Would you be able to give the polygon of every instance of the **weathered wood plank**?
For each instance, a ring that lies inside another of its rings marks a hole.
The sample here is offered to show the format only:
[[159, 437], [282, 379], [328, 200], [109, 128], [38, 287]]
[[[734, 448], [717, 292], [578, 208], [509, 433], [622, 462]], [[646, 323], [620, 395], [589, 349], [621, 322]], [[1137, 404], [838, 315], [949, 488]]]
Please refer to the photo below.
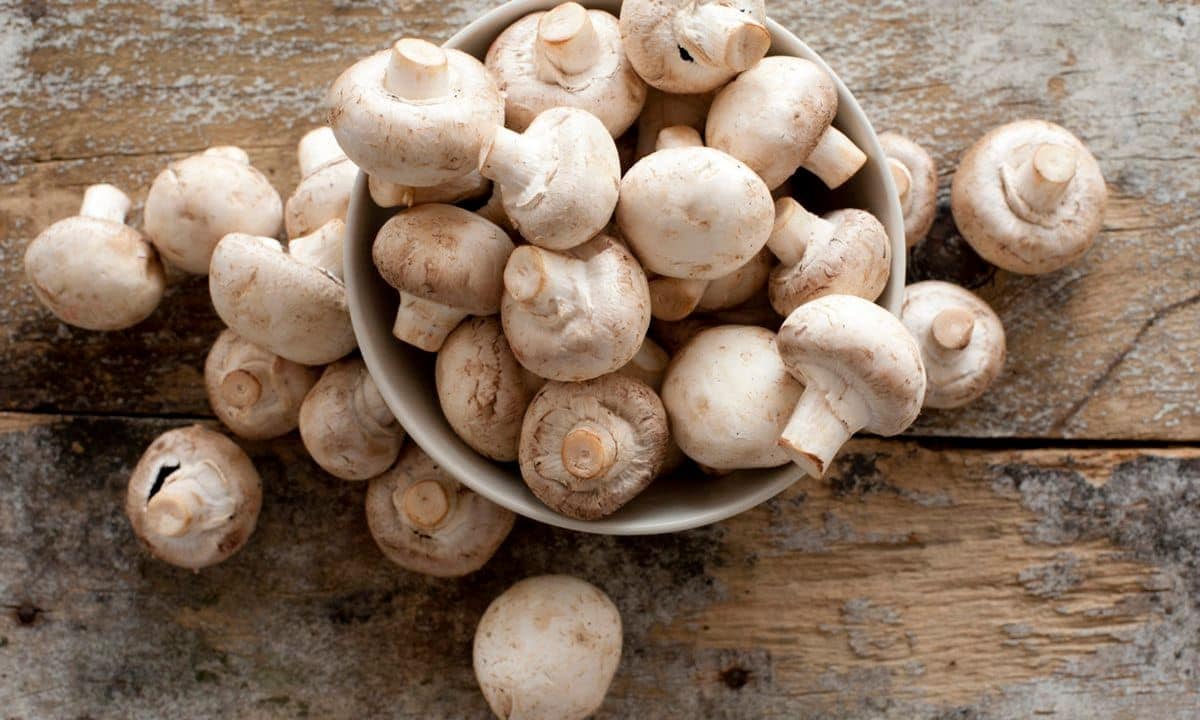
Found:
[[1200, 487], [1200, 449], [1058, 450], [949, 449], [914, 441], [855, 441], [836, 465], [830, 483], [804, 483], [772, 502], [719, 526], [663, 537], [618, 539], [568, 533], [521, 521], [491, 564], [465, 580], [434, 580], [391, 567], [371, 542], [362, 513], [363, 486], [334, 480], [315, 469], [294, 437], [248, 447], [267, 484], [261, 525], [244, 550], [226, 563], [194, 575], [155, 562], [137, 547], [120, 508], [127, 474], [151, 437], [177, 421], [8, 415], [0, 415], [0, 696], [5, 718], [274, 717], [486, 717], [469, 664], [474, 625], [490, 599], [520, 577], [549, 571], [580, 574], [606, 589], [623, 612], [627, 644], [613, 690], [600, 717], [1013, 718], [1194, 718], [1200, 710]]

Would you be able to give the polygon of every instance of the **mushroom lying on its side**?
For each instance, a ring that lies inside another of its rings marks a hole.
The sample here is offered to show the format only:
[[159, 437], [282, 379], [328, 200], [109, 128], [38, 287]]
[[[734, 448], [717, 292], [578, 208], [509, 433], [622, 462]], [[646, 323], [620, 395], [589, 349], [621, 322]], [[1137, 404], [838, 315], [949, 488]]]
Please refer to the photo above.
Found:
[[473, 665], [478, 683], [492, 711], [501, 719], [518, 718], [525, 720], [583, 720], [599, 710], [621, 659], [622, 625], [618, 609], [604, 592], [581, 579], [560, 575], [530, 577], [513, 585], [488, 606], [474, 634]]
[[352, 357], [330, 365], [307, 395], [300, 409], [299, 427], [303, 444], [315, 462], [332, 475], [344, 480], [366, 480], [387, 470], [397, 458], [405, 438], [405, 431], [393, 417], [361, 358]]
[[320, 375], [319, 370], [292, 362], [259, 347], [242, 338], [234, 330], [225, 329], [218, 338], [207, 355], [204, 372], [206, 389], [209, 402], [216, 415], [234, 434], [247, 439], [268, 439], [286, 434], [298, 426], [301, 403]]
[[466, 488], [446, 472], [414, 443], [410, 443], [393, 468], [370, 480], [365, 501], [367, 521], [371, 533], [383, 553], [394, 563], [408, 570], [438, 577], [459, 577], [478, 570], [489, 560], [510, 532], [515, 519], [514, 514]]
[[934, 161], [925, 149], [910, 139], [893, 132], [884, 132], [878, 136], [882, 148], [887, 156], [890, 169], [900, 202], [904, 218], [906, 246], [911, 248], [925, 238], [932, 226], [936, 215], [937, 203], [938, 179]]
[[332, 220], [345, 220], [352, 192], [359, 170], [346, 156], [338, 145], [331, 128], [321, 127], [308, 132], [300, 141], [298, 147], [298, 161], [302, 179], [284, 206], [285, 231], [290, 239], [308, 235]]
[[138, 539], [156, 557], [173, 565], [196, 570], [222, 562], [240, 549], [254, 531], [262, 501], [261, 479], [247, 455], [226, 436], [197, 425], [169, 431], [159, 436], [144, 453], [130, 477], [124, 508]]

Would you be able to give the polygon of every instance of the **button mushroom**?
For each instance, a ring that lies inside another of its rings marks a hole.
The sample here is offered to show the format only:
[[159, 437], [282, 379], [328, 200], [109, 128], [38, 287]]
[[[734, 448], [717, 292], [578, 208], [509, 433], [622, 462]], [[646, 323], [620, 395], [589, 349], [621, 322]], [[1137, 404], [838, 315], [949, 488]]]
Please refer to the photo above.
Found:
[[439, 350], [448, 334], [468, 315], [491, 315], [499, 312], [506, 263], [513, 250], [513, 242], [502, 229], [474, 213], [451, 205], [427, 204], [399, 213], [385, 223], [376, 236], [372, 252], [375, 265], [384, 279], [400, 292], [400, 303], [392, 333], [400, 340], [430, 352]]
[[670, 438], [666, 413], [657, 394], [647, 384], [623, 374], [615, 373], [584, 382], [572, 383], [549, 382], [537, 393], [526, 412], [521, 433], [519, 460], [523, 479], [533, 493], [546, 505], [567, 517], [588, 520], [609, 516], [645, 489], [658, 474], [666, 458]]
[[580, 579], [560, 575], [530, 577], [513, 585], [491, 603], [481, 618], [474, 637], [473, 661], [476, 678], [492, 711], [501, 719], [544, 720], [583, 720], [599, 710], [621, 659], [622, 625], [618, 609], [603, 591]]
[[495, 317], [469, 319], [458, 326], [447, 338], [438, 354], [435, 369], [436, 388], [443, 413], [458, 436], [476, 451], [494, 460], [508, 463], [517, 459], [522, 420], [532, 398], [545, 381], [522, 367], [513, 354]]
[[159, 436], [142, 455], [129, 480], [125, 504], [126, 513], [138, 539], [155, 557], [176, 566], [196, 570], [222, 562], [240, 549], [254, 532], [262, 501], [261, 479], [247, 455], [227, 437], [196, 425], [169, 431]]
[[231, 233], [221, 240], [213, 254], [209, 283], [210, 294], [217, 313], [226, 324], [247, 340], [289, 360], [306, 365], [327, 364], [345, 355], [356, 347], [343, 283], [329, 272], [285, 253], [281, 244], [274, 239]]
[[474, 572], [486, 564], [510, 532], [515, 518], [512, 512], [493, 503], [462, 485], [439, 466], [420, 447], [410, 443], [394, 467], [369, 481], [365, 503], [368, 526], [377, 544], [390, 561], [408, 570], [438, 577], [458, 577]]
[[804, 303], [822, 296], [834, 294], [851, 294], [870, 300], [876, 299], [884, 290], [890, 274], [891, 243], [882, 225], [872, 214], [856, 209], [843, 209], [832, 212], [821, 218], [810, 213], [792, 199], [784, 198], [777, 202], [777, 223], [768, 246], [783, 263], [771, 272], [769, 287], [771, 304], [778, 313], [785, 316]]
[[220, 335], [208, 353], [204, 368], [205, 385], [210, 405], [220, 420], [238, 436], [248, 439], [267, 439], [286, 434], [298, 426], [301, 402], [319, 377], [319, 371], [284, 359], [245, 340], [227, 328]]
[[865, 164], [867, 157], [850, 139], [831, 125], [838, 106], [837, 90], [831, 78], [813, 62], [795, 57], [776, 56], [765, 59], [741, 75], [718, 93], [709, 111], [705, 137], [709, 146], [726, 152], [747, 164], [773, 189], [788, 179], [800, 166], [816, 175], [830, 188], [840, 187]]
[[582, 244], [603, 230], [610, 220], [617, 201], [621, 173], [620, 160], [615, 143], [601, 122], [588, 112], [576, 108], [558, 107], [539, 113], [522, 135], [500, 126], [481, 151], [479, 168], [482, 175], [494, 181], [501, 191], [501, 201], [508, 216], [524, 238], [535, 245], [554, 250], [565, 250]]
[[578, 381], [594, 378], [619, 369], [637, 353], [650, 322], [650, 296], [645, 275], [630, 251], [611, 237], [601, 235], [565, 255], [528, 245], [518, 247], [512, 254], [504, 271], [504, 293], [500, 308], [504, 332], [518, 361], [526, 368], [544, 378], [563, 381]]
[[712, 92], [686, 95], [672, 94], [649, 88], [645, 105], [638, 119], [636, 159], [639, 159], [655, 151], [660, 132], [667, 127], [689, 127], [701, 134], [704, 129], [708, 111], [714, 95]]
[[855, 433], [862, 430], [885, 436], [897, 435], [912, 424], [920, 412], [926, 388], [926, 376], [917, 342], [898, 319], [872, 302], [851, 295], [828, 295], [804, 304], [789, 316], [778, 333], [777, 347], [784, 364], [806, 387], [778, 441], [798, 466], [814, 478], [822, 478], [842, 445]]
[[264, 175], [250, 165], [248, 155], [238, 148], [225, 146], [213, 148], [171, 164], [156, 177], [149, 191], [144, 208], [144, 230], [165, 260], [189, 273], [202, 275], [209, 272], [211, 258], [217, 244], [225, 235], [233, 233], [270, 237], [278, 235], [282, 222], [282, 203], [278, 194]]
[[547, 12], [538, 12], [527, 15], [505, 29], [492, 44], [484, 64], [496, 76], [501, 92], [506, 96], [506, 124], [513, 130], [522, 133], [539, 113], [554, 107], [576, 107], [594, 114], [615, 138], [632, 126], [646, 100], [646, 87], [627, 59], [621, 40], [617, 17], [600, 10], [588, 10], [574, 2], [566, 2]]
[[86, 190], [79, 216], [59, 220], [41, 232], [27, 248], [24, 257], [25, 270], [38, 300], [63, 322], [89, 330], [118, 330], [134, 326], [153, 313], [161, 300], [165, 285], [164, 272], [154, 249], [138, 231], [123, 224], [132, 202], [122, 191], [111, 185], [92, 185]]
[[440, 203], [451, 204], [481, 197], [487, 194], [491, 188], [491, 182], [481, 176], [476, 169], [466, 175], [431, 187], [415, 187], [387, 182], [375, 176], [368, 177], [368, 187], [372, 200], [381, 207], [408, 207], [430, 203]]
[[802, 387], [785, 368], [777, 352], [775, 334], [760, 327], [730, 325], [704, 330], [689, 341], [674, 357], [663, 383], [662, 398], [670, 420], [672, 435], [685, 454], [709, 470], [717, 471], [778, 466], [788, 462], [788, 454], [777, 445], [778, 438], [801, 395]]
[[888, 159], [889, 166], [899, 198], [904, 219], [906, 246], [913, 247], [926, 237], [935, 219], [937, 203], [938, 177], [933, 159], [925, 149], [908, 138], [893, 132], [884, 132], [877, 137]]
[[391, 49], [371, 55], [346, 70], [334, 83], [329, 91], [330, 123], [338, 142], [352, 161], [370, 175], [396, 184], [423, 187], [445, 183], [471, 173], [483, 142], [494, 126], [504, 123], [504, 101], [491, 75], [476, 58], [455, 49], [444, 49], [423, 40], [408, 38], [397, 41]]
[[366, 480], [387, 470], [397, 458], [406, 435], [404, 430], [392, 415], [362, 360], [354, 356], [329, 365], [305, 398], [300, 409], [299, 428], [303, 443], [313, 460], [331, 475], [344, 480]]
[[952, 210], [957, 227], [969, 244], [985, 259], [999, 267], [1016, 273], [1035, 274], [1053, 272], [1081, 258], [1091, 246], [1101, 228], [1108, 192], [1099, 165], [1084, 145], [1073, 134], [1056, 124], [1038, 120], [1022, 120], [996, 128], [979, 140], [964, 154], [952, 182]]
[[673, 93], [702, 93], [716, 89], [738, 74], [751, 68], [763, 58], [770, 46], [771, 36], [765, 25], [765, 9], [763, 0], [723, 0], [719, 2], [687, 0], [625, 0], [620, 10], [620, 29], [630, 61], [645, 81], [657, 89]]
[[962, 407], [981, 396], [1001, 372], [1007, 352], [1004, 329], [1000, 319], [987, 303], [972, 293], [956, 285], [938, 281], [926, 281], [907, 286], [901, 320], [919, 343], [927, 377], [927, 389], [923, 407], [944, 409]]
[[298, 147], [298, 162], [302, 179], [284, 206], [285, 229], [289, 239], [308, 235], [332, 220], [345, 220], [351, 195], [359, 170], [346, 156], [338, 144], [331, 128], [321, 127], [308, 132], [300, 141]]

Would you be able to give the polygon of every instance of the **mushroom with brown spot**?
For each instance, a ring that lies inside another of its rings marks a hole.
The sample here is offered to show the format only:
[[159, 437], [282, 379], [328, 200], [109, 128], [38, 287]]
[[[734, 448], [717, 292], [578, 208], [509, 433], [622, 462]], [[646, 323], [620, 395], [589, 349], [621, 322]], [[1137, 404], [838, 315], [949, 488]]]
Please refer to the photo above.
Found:
[[303, 444], [315, 462], [330, 474], [344, 480], [366, 480], [387, 470], [396, 459], [406, 436], [404, 429], [394, 418], [362, 360], [354, 356], [330, 365], [305, 398], [300, 409], [299, 428]]
[[319, 370], [292, 362], [247, 341], [227, 328], [220, 334], [207, 355], [204, 371], [205, 385], [209, 402], [216, 415], [234, 434], [247, 439], [266, 439], [278, 437], [297, 428], [301, 403], [320, 375]]
[[321, 127], [306, 133], [298, 144], [298, 157], [301, 179], [295, 190], [285, 203], [284, 210], [285, 231], [290, 239], [308, 235], [332, 220], [345, 220], [352, 192], [359, 170], [346, 156], [338, 144], [330, 127]]
[[934, 160], [922, 146], [902, 135], [892, 132], [884, 132], [877, 137], [887, 157], [889, 168], [899, 198], [905, 226], [906, 247], [913, 247], [926, 237], [934, 222], [937, 206], [938, 178]]

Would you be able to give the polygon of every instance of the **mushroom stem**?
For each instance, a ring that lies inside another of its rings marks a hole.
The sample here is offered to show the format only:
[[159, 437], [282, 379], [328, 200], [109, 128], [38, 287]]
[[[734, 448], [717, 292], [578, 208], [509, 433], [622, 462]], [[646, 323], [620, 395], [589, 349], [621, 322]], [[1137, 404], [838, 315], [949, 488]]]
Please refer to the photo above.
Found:
[[899, 200], [902, 212], [906, 214], [910, 211], [912, 204], [911, 188], [912, 184], [912, 176], [906, 165], [897, 159], [889, 157], [888, 162], [890, 172]]
[[338, 144], [332, 130], [327, 127], [321, 127], [306, 133], [301, 139], [298, 146], [298, 161], [301, 177], [307, 177], [317, 170], [326, 165], [346, 157], [344, 152]]
[[244, 369], [239, 368], [226, 374], [221, 382], [219, 392], [224, 403], [236, 409], [241, 410], [252, 406], [260, 400], [262, 393], [262, 384], [256, 375]]
[[481, 150], [479, 168], [481, 174], [506, 189], [505, 195], [510, 195], [509, 199], [521, 197], [545, 175], [544, 150], [540, 142], [503, 127], [498, 127], [491, 139], [484, 143]]
[[591, 480], [607, 473], [615, 462], [618, 450], [617, 442], [610, 431], [605, 427], [593, 422], [581, 422], [564, 435], [561, 450], [561, 456], [564, 467], [571, 475], [581, 480]]
[[675, 34], [681, 48], [690, 55], [704, 60], [709, 65], [740, 72], [747, 70], [760, 60], [769, 48], [772, 39], [765, 26], [736, 8], [708, 2], [695, 4], [690, 12], [680, 12], [675, 15]]
[[202, 154], [209, 157], [217, 157], [232, 161], [236, 163], [249, 166], [250, 164], [250, 159], [247, 153], [239, 147], [233, 146], [216, 146], [206, 149]]
[[934, 318], [930, 328], [930, 332], [937, 346], [947, 351], [956, 351], [964, 349], [970, 342], [974, 328], [974, 315], [967, 308], [955, 306], [941, 311]]
[[584, 72], [593, 66], [601, 54], [600, 41], [586, 9], [577, 3], [567, 2], [556, 7], [544, 14], [538, 22], [535, 61], [538, 80], [548, 83], [557, 83], [562, 75], [574, 75]]
[[396, 421], [369, 372], [363, 372], [354, 389], [352, 400], [352, 406], [355, 416], [361, 420], [360, 424], [365, 428], [373, 429], [388, 435], [394, 435]]
[[434, 531], [450, 515], [451, 507], [450, 497], [441, 483], [434, 480], [422, 480], [403, 489], [397, 488], [392, 494], [392, 501], [398, 513], [419, 529], [426, 531]]
[[784, 196], [775, 202], [775, 219], [773, 229], [767, 243], [768, 248], [784, 265], [791, 266], [800, 263], [809, 245], [825, 243], [835, 235], [836, 225], [808, 211], [793, 198]]
[[401, 207], [412, 207], [415, 194], [413, 187], [387, 181], [375, 176], [369, 176], [368, 181], [369, 192], [373, 201], [382, 208]]
[[150, 499], [146, 509], [146, 521], [148, 532], [159, 536], [177, 538], [186, 534], [203, 511], [203, 504], [192, 483], [185, 479], [180, 479], [168, 485]]
[[80, 211], [80, 216], [95, 218], [123, 224], [131, 206], [131, 200], [124, 192], [110, 184], [97, 184], [88, 187], [85, 192]]
[[439, 350], [446, 337], [469, 313], [459, 310], [400, 291], [400, 303], [393, 329], [393, 335], [399, 339], [429, 352], [435, 352]]
[[570, 293], [572, 288], [586, 284], [586, 265], [583, 261], [530, 245], [523, 245], [516, 248], [511, 255], [504, 271], [504, 286], [509, 295], [518, 302], [528, 307], [536, 308], [546, 302]]
[[690, 315], [698, 305], [709, 283], [707, 280], [673, 278], [664, 276], [655, 278], [649, 282], [652, 312], [653, 317], [666, 321], [678, 321]]
[[1015, 178], [1006, 181], [1006, 191], [1016, 195], [1020, 202], [1015, 202], [1010, 194], [1009, 203], [1014, 212], [1021, 214], [1023, 204], [1039, 213], [1049, 213], [1055, 209], [1076, 173], [1078, 156], [1075, 149], [1064, 145], [1045, 143], [1038, 146], [1034, 151], [1016, 170]]
[[836, 454], [852, 435], [864, 427], [869, 419], [869, 410], [854, 391], [839, 382], [839, 388], [835, 390], [824, 390], [811, 385], [805, 389], [778, 441], [794, 462], [807, 474], [818, 479], [823, 477]]
[[830, 190], [839, 187], [852, 177], [866, 163], [867, 157], [847, 136], [831, 125], [820, 138], [817, 145], [801, 166], [816, 175]]
[[703, 147], [703, 140], [698, 130], [690, 126], [678, 125], [664, 128], [658, 134], [655, 146], [655, 151], [672, 148]]
[[306, 264], [320, 268], [339, 281], [343, 281], [343, 245], [345, 230], [344, 221], [335, 218], [308, 235], [288, 241], [288, 254]]
[[395, 42], [384, 74], [383, 85], [386, 90], [405, 100], [425, 100], [447, 96], [450, 91], [450, 73], [445, 52], [434, 44], [416, 38], [406, 38]]

